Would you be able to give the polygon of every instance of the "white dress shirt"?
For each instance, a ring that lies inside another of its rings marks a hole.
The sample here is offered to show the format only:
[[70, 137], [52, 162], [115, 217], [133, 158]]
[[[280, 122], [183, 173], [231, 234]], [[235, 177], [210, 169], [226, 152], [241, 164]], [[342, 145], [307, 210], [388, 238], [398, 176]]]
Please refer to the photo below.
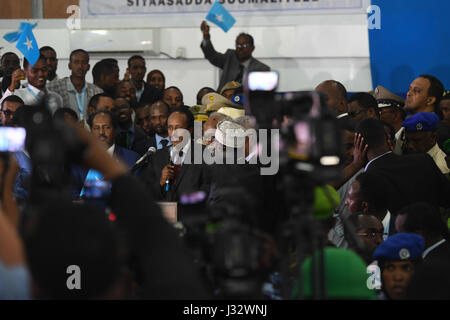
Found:
[[[6, 97], [11, 95], [15, 95], [19, 97], [23, 100], [25, 105], [35, 106], [40, 104], [42, 99], [45, 94], [45, 92], [35, 87], [30, 84], [25, 88], [16, 89], [12, 93], [8, 88], [0, 101], [0, 105]], [[63, 101], [60, 95], [53, 91], [47, 90], [47, 94], [48, 98], [46, 105], [48, 107], [52, 114], [58, 109], [63, 107]]]
[[443, 174], [446, 174], [450, 172], [450, 170], [447, 166], [447, 164], [445, 160], [446, 155], [439, 147], [437, 143], [427, 152], [430, 156], [431, 156], [438, 167]]

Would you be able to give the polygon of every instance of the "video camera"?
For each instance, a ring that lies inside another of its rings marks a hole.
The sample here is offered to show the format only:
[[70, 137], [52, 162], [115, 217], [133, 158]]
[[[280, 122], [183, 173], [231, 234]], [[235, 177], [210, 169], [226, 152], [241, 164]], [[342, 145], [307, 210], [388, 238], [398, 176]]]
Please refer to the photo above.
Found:
[[292, 173], [299, 171], [311, 173], [317, 180], [323, 182], [337, 180], [342, 176], [342, 166], [341, 159], [343, 152], [341, 131], [335, 114], [327, 108], [324, 98], [320, 93], [312, 91], [286, 92], [275, 92], [278, 85], [278, 72], [250, 72], [245, 83], [246, 103], [246, 113], [254, 116], [259, 127], [263, 129], [273, 129], [277, 128], [281, 129], [280, 154], [280, 163], [291, 167]]
[[[278, 240], [279, 248], [282, 253], [281, 265], [282, 279], [282, 296], [286, 299], [290, 299], [293, 285], [292, 279], [298, 276], [298, 284], [301, 289], [301, 269], [296, 271], [291, 270], [291, 255], [295, 249], [296, 262], [299, 269], [305, 256], [323, 248], [323, 227], [320, 218], [316, 217], [313, 211], [314, 193], [315, 187], [324, 185], [328, 182], [340, 180], [343, 174], [342, 165], [343, 146], [341, 130], [335, 114], [328, 108], [324, 98], [320, 93], [312, 91], [288, 92], [276, 92], [278, 81], [278, 74], [274, 72], [253, 72], [248, 75], [244, 88], [246, 95], [246, 112], [254, 116], [259, 127], [263, 129], [280, 129], [281, 135], [279, 143], [280, 170], [278, 174], [276, 199], [283, 203], [286, 219], [279, 222]], [[323, 258], [318, 261], [313, 261], [315, 277], [312, 273], [314, 298], [321, 299], [325, 298]]]
[[70, 199], [70, 191], [65, 186], [71, 185], [69, 183], [70, 176], [68, 171], [71, 164], [81, 164], [86, 148], [84, 144], [80, 142], [74, 129], [67, 126], [57, 121], [53, 121], [50, 111], [46, 108], [42, 106], [22, 106], [16, 112], [14, 116], [18, 125], [26, 130], [25, 150], [28, 152], [32, 165], [32, 172], [30, 182], [30, 191], [29, 202], [36, 204], [45, 202], [46, 199], [58, 198], [62, 197]]
[[194, 259], [203, 271], [207, 281], [211, 286], [216, 297], [224, 299], [250, 299], [261, 298], [263, 280], [267, 272], [266, 268], [261, 265], [265, 251], [265, 243], [262, 237], [246, 218], [251, 205], [244, 189], [237, 187], [229, 188], [220, 190], [221, 201], [212, 205], [207, 203], [206, 193], [199, 192], [183, 195], [180, 199], [178, 213], [183, 226], [182, 236], [187, 246], [191, 249]]

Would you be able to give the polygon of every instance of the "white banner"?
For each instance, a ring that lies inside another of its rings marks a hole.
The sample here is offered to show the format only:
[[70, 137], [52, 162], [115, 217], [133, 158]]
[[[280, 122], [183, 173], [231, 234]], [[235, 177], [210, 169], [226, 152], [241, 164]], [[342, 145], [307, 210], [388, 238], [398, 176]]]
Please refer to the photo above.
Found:
[[[148, 15], [179, 14], [190, 14], [207, 13], [210, 9], [215, 0], [80, 0], [80, 5], [83, 18], [118, 17], [124, 17]], [[241, 13], [246, 15], [259, 15], [267, 13], [291, 14], [344, 13], [364, 13], [370, 4], [370, 0], [220, 0], [224, 7], [232, 13]]]

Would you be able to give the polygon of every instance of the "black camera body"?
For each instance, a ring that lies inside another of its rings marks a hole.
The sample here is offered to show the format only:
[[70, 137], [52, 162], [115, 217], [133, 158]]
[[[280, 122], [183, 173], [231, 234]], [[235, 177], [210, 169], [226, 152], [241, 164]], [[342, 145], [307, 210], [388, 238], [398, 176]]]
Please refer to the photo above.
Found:
[[23, 106], [17, 116], [19, 125], [25, 128], [26, 132], [25, 148], [29, 153], [32, 165], [32, 172], [30, 184], [30, 202], [35, 203], [41, 203], [48, 199], [53, 197], [70, 199], [70, 190], [66, 190], [66, 186], [70, 185], [70, 179], [69, 168], [71, 164], [81, 164], [87, 146], [79, 140], [74, 128], [69, 127], [63, 123], [53, 121], [50, 111], [46, 107], [40, 106]]

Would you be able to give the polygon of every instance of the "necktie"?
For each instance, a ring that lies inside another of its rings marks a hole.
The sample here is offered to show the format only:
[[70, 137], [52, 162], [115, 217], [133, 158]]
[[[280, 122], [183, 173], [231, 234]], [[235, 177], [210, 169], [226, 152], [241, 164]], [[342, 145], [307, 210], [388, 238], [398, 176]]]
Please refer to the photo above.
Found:
[[237, 76], [236, 77], [235, 81], [240, 82], [238, 83], [242, 83], [242, 80], [244, 72], [244, 66], [242, 65], [240, 65], [240, 70]]
[[162, 148], [163, 148], [167, 147], [168, 143], [168, 140], [164, 139], [163, 138], [160, 142], [161, 146], [162, 144]]
[[179, 157], [177, 163], [180, 163], [178, 164], [174, 164], [174, 171], [175, 171], [173, 184], [176, 185], [181, 168], [182, 162], [183, 151], [181, 151], [178, 153]]
[[129, 133], [127, 130], [126, 132], [122, 132], [119, 134], [118, 141], [117, 141], [119, 146], [127, 148], [129, 148]]

